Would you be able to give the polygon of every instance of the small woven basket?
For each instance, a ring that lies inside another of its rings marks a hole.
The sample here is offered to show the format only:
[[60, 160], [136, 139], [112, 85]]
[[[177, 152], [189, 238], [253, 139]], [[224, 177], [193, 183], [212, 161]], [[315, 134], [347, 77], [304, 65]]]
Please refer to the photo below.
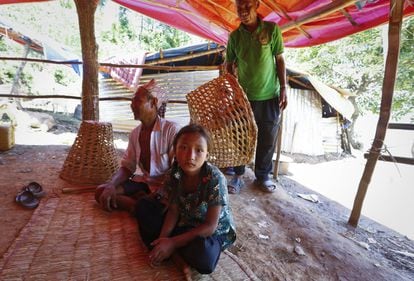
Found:
[[257, 129], [252, 111], [250, 105], [244, 92], [234, 76], [226, 74], [204, 84], [186, 95], [192, 124], [193, 122], [201, 125], [208, 129], [212, 137], [213, 146], [209, 154], [209, 161], [220, 168], [244, 165], [250, 163], [254, 156], [257, 138]]
[[83, 121], [79, 129], [78, 134], [69, 152], [60, 175], [61, 178], [71, 183], [80, 184], [86, 184], [97, 185], [105, 182], [110, 179], [113, 174], [118, 168], [118, 161], [116, 151], [114, 147], [112, 125], [109, 123], [93, 121]]

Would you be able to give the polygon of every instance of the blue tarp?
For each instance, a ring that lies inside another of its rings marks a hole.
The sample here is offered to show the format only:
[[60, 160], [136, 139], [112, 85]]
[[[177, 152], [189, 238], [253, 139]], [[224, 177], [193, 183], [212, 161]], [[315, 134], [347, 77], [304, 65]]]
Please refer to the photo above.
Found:
[[[20, 44], [24, 45], [29, 44], [32, 50], [43, 54], [45, 59], [52, 60], [70, 62], [81, 62], [81, 59], [70, 51], [69, 48], [44, 36], [35, 33], [22, 26], [15, 24], [10, 23], [4, 19], [0, 18], [0, 27], [4, 27], [2, 28], [0, 33], [14, 41]], [[82, 69], [81, 64], [71, 64], [73, 69], [80, 77]]]
[[[162, 59], [167, 59], [177, 57], [204, 52], [211, 50], [219, 50], [224, 51], [225, 47], [224, 46], [209, 42], [210, 43], [204, 43], [182, 47], [177, 48], [173, 48], [154, 53], [148, 54], [145, 61], [146, 64], [161, 59], [161, 52], [162, 54]], [[178, 61], [162, 64], [166, 66], [208, 66], [219, 65], [224, 62], [224, 58], [221, 51], [213, 54], [205, 55], [189, 59], [185, 59]], [[143, 74], [157, 73], [161, 71], [158, 71], [144, 69]]]

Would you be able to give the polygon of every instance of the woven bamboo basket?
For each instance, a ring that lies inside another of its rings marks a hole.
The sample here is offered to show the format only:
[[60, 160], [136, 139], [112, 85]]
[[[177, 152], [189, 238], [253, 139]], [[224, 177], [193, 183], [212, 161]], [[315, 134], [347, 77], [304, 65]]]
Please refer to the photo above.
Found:
[[118, 161], [116, 151], [114, 147], [112, 126], [110, 123], [93, 121], [83, 121], [81, 125], [74, 143], [71, 148], [63, 166], [60, 176], [63, 179], [71, 183], [80, 184], [88, 184], [95, 185], [103, 183], [110, 179], [113, 174], [118, 168]]
[[209, 161], [220, 168], [243, 165], [250, 163], [253, 159], [256, 147], [257, 135], [257, 129], [252, 111], [250, 105], [244, 92], [234, 76], [227, 74], [210, 81], [202, 85], [190, 93], [186, 95], [190, 114], [191, 122], [199, 124], [208, 129], [212, 137], [213, 146], [209, 154]]

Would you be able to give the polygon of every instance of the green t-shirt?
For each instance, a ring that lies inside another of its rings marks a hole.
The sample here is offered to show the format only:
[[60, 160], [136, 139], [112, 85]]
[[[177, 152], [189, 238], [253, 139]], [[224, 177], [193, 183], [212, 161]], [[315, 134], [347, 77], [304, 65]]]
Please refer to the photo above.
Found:
[[277, 76], [275, 56], [284, 52], [283, 40], [280, 29], [276, 24], [269, 22], [259, 20], [258, 28], [252, 33], [247, 30], [242, 24], [234, 31], [230, 34], [227, 46], [226, 58], [227, 62], [236, 64], [238, 71], [238, 80], [246, 93], [249, 100], [255, 101], [259, 101], [271, 99], [279, 95], [280, 86], [279, 85], [279, 80]]

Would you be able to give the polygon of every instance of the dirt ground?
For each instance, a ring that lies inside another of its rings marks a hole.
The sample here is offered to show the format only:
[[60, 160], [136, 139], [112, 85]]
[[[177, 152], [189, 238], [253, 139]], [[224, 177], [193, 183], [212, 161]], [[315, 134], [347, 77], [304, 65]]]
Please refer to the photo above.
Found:
[[[319, 194], [320, 203], [302, 199], [297, 194], [315, 194], [291, 179], [281, 176], [280, 181], [283, 187], [272, 194], [265, 194], [251, 186], [253, 174], [249, 168], [244, 177], [246, 184], [239, 195], [230, 195], [230, 200], [237, 227], [237, 239], [235, 245], [230, 248], [231, 252], [247, 263], [260, 280], [414, 280], [414, 242], [392, 230], [364, 217], [360, 221], [359, 227], [355, 229], [346, 224], [351, 211]], [[16, 145], [13, 149], [0, 153], [0, 207], [1, 215], [0, 256], [4, 254], [15, 238], [31, 217], [33, 211], [23, 208], [14, 202], [15, 195], [23, 186], [32, 181], [40, 182], [50, 197], [61, 192], [58, 177], [70, 146], [66, 145], [43, 145], [37, 136], [41, 134], [52, 141], [59, 134], [66, 132], [76, 132], [77, 122], [59, 120], [48, 133], [28, 128], [27, 141], [34, 143], [27, 145]], [[126, 136], [116, 135], [118, 139]]]

